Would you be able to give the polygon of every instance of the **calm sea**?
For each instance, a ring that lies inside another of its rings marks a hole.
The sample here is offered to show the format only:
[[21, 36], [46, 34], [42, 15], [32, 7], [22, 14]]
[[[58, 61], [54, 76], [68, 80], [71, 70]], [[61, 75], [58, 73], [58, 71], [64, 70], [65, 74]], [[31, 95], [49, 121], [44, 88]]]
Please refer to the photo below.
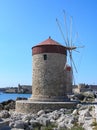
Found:
[[11, 99], [15, 100], [17, 97], [21, 97], [30, 98], [31, 96], [31, 94], [14, 94], [4, 93], [0, 93], [0, 102], [6, 101], [10, 99]]

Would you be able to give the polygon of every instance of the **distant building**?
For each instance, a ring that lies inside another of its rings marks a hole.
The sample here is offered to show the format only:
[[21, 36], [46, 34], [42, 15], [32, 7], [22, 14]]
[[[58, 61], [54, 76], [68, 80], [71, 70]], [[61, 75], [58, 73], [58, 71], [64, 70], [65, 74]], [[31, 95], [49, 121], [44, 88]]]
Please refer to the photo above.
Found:
[[32, 93], [32, 86], [30, 85], [22, 85], [18, 84], [18, 93]]
[[10, 88], [6, 88], [5, 93], [17, 93], [17, 88], [16, 87], [12, 87]]
[[78, 86], [74, 86], [73, 89], [73, 93], [78, 93], [82, 92], [93, 91], [95, 93], [97, 93], [97, 85], [93, 85], [83, 84], [79, 84]]

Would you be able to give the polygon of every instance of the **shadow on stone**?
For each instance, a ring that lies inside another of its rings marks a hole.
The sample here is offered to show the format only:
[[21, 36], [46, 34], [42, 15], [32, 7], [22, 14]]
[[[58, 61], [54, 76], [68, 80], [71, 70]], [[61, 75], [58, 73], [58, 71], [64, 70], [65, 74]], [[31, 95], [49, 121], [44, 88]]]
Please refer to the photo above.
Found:
[[0, 128], [0, 130], [10, 130], [12, 129], [8, 126], [4, 126]]

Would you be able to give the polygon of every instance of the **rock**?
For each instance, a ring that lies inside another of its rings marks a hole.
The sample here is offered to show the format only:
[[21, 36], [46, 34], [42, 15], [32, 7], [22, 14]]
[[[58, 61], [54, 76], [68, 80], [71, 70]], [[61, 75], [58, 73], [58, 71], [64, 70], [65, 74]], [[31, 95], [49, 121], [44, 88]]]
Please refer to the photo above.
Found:
[[88, 109], [88, 106], [87, 105], [83, 105], [78, 109], [80, 110], [84, 110]]
[[1, 128], [0, 126], [0, 130], [10, 130], [12, 129], [8, 126], [2, 126]]
[[3, 119], [0, 123], [0, 130], [10, 130], [6, 128], [9, 128], [9, 124], [10, 120], [8, 117], [7, 119]]
[[15, 113], [11, 114], [11, 117], [10, 117], [13, 122], [14, 120], [14, 122], [18, 120], [22, 120], [23, 116], [22, 114], [18, 114], [14, 112]]
[[40, 124], [44, 126], [48, 126], [50, 123], [50, 119], [46, 117], [42, 116], [41, 116], [36, 119], [39, 123]]
[[68, 122], [69, 124], [73, 124], [78, 121], [78, 118], [73, 116], [69, 117], [71, 116], [68, 117]]
[[4, 110], [0, 112], [0, 118], [9, 118], [10, 116], [9, 112], [6, 110]]
[[3, 105], [0, 103], [0, 111], [4, 109]]
[[75, 94], [71, 96], [70, 95], [70, 100], [76, 101], [80, 101], [79, 102], [83, 100], [84, 100], [85, 96], [83, 94], [79, 93], [78, 93], [76, 94]]
[[45, 111], [44, 110], [40, 110], [37, 114], [38, 116], [42, 116], [40, 115], [45, 114]]
[[83, 104], [77, 104], [76, 108], [78, 109], [83, 106], [81, 105]]
[[30, 121], [33, 117], [34, 116], [28, 115], [24, 115], [22, 119], [22, 121]]
[[64, 114], [66, 110], [67, 109], [62, 108], [59, 110], [61, 114], [63, 113]]
[[18, 128], [23, 129], [25, 128], [24, 122], [20, 120], [16, 121], [14, 123], [14, 128]]
[[62, 128], [66, 129], [67, 129], [67, 128], [64, 121], [60, 122], [58, 125], [58, 129], [64, 129]]
[[[54, 130], [67, 129], [67, 130], [72, 128], [75, 124], [78, 124], [82, 126], [85, 130], [89, 129], [89, 130], [93, 130], [90, 128], [92, 128], [91, 123], [92, 125], [94, 116], [96, 121], [95, 112], [97, 111], [93, 110], [97, 108], [92, 106], [94, 105], [89, 106], [87, 105], [81, 105], [80, 107], [72, 111], [72, 109], [67, 109], [61, 108], [63, 109], [51, 111], [46, 113], [44, 110], [40, 110], [38, 113], [34, 114], [28, 114], [18, 113], [13, 111], [9, 111], [5, 110], [0, 112], [0, 123], [2, 124], [4, 121], [5, 120], [9, 119], [9, 121], [7, 125], [9, 124], [9, 126], [11, 129], [12, 130], [30, 130], [41, 129], [45, 127], [45, 129], [50, 127], [47, 126], [54, 124], [57, 127], [52, 128], [52, 130]], [[87, 129], [86, 128], [87, 126]]]
[[9, 127], [14, 128], [14, 122], [10, 122], [9, 125]]
[[84, 92], [83, 95], [88, 98], [94, 98], [94, 92], [90, 91], [86, 91], [88, 92]]
[[46, 109], [45, 112], [46, 114], [52, 112], [52, 109]]
[[80, 125], [83, 125], [85, 121], [85, 120], [84, 116], [79, 116], [78, 121]]
[[84, 115], [86, 117], [92, 117], [92, 116], [88, 110]]
[[[91, 119], [89, 120], [85, 120], [84, 125], [83, 123], [83, 128], [86, 130], [93, 130], [92, 127], [92, 123], [93, 123]], [[95, 128], [95, 130], [96, 130], [96, 129]]]
[[5, 101], [0, 104], [2, 104], [2, 108], [5, 110], [15, 109], [15, 101], [13, 100], [7, 100], [9, 101]]
[[63, 113], [62, 109], [61, 111], [55, 110], [56, 111], [52, 112], [53, 116], [53, 119], [56, 120], [60, 117], [61, 113], [62, 115]]
[[2, 122], [3, 121], [0, 117], [0, 122]]
[[65, 115], [63, 113], [56, 121], [57, 124], [64, 121], [65, 119]]
[[36, 127], [40, 126], [40, 123], [36, 120], [32, 119], [31, 118], [30, 123], [32, 127]]
[[74, 96], [78, 98], [77, 99], [82, 101], [83, 99], [84, 101], [85, 96], [84, 95], [80, 93], [81, 94], [77, 94]]
[[76, 108], [72, 113], [73, 115], [77, 115], [78, 114], [78, 110]]
[[70, 130], [74, 125], [71, 123], [67, 123], [69, 124], [65, 124], [67, 129], [68, 130]]
[[56, 120], [52, 119], [50, 119], [50, 123], [52, 124], [56, 123]]
[[36, 130], [30, 125], [29, 124], [28, 129], [25, 130]]
[[13, 128], [10, 130], [25, 130], [23, 129]]
[[68, 115], [63, 115], [57, 120], [58, 128], [64, 128], [65, 127], [67, 129], [71, 129], [73, 127], [74, 123], [78, 121], [77, 118], [74, 118], [76, 117], [70, 114]]
[[9, 103], [9, 104], [4, 106], [5, 111], [6, 110], [15, 109], [15, 102], [13, 102]]
[[7, 105], [12, 102], [14, 102], [14, 100], [10, 100], [12, 99], [5, 101], [2, 102], [2, 105]]
[[56, 110], [51, 113], [49, 113], [47, 114], [50, 120], [52, 119], [53, 120], [57, 120], [61, 114], [60, 115], [60, 111]]
[[18, 97], [17, 96], [16, 101], [19, 100], [27, 100], [27, 98], [23, 97]]

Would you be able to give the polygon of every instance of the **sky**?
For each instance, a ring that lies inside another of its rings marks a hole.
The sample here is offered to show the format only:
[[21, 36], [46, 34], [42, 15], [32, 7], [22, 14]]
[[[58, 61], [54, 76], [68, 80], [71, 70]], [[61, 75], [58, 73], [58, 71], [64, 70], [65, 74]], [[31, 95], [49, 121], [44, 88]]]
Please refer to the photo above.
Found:
[[[78, 83], [93, 84], [97, 85], [97, 28], [97, 0], [0, 0], [0, 87], [7, 87], [18, 86], [18, 84], [27, 84], [31, 85], [32, 83], [32, 52], [31, 48], [41, 42], [47, 39], [48, 39], [49, 35], [50, 37], [65, 46], [65, 44], [60, 32], [58, 26], [56, 22], [57, 17], [59, 21], [65, 36], [66, 38], [66, 26], [65, 26], [63, 10], [65, 10], [68, 30], [68, 34], [69, 34], [70, 26], [70, 18], [72, 15], [72, 40], [74, 40], [74, 45], [77, 46], [83, 46], [84, 44], [84, 48], [78, 48], [78, 52], [73, 51], [73, 58], [77, 68], [78, 73], [74, 72], [75, 77], [75, 81], [78, 85]], [[75, 37], [78, 32], [78, 36], [76, 39]]]

